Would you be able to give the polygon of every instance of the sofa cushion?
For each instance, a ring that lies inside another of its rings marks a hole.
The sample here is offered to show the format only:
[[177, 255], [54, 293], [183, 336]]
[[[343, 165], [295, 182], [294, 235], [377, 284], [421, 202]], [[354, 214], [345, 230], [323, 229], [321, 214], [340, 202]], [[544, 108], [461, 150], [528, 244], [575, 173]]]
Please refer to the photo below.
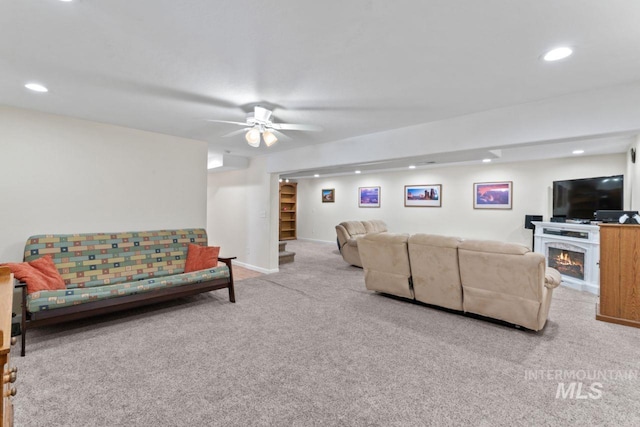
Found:
[[377, 233], [389, 231], [388, 230], [385, 222], [381, 220], [364, 220], [366, 221], [362, 221], [366, 233]]
[[486, 240], [465, 240], [460, 244], [459, 248], [469, 251], [482, 252], [488, 253], [522, 255], [531, 252], [529, 248], [520, 244]]
[[217, 279], [230, 277], [228, 265], [222, 265], [215, 268], [188, 273], [177, 274], [159, 278], [150, 278], [146, 280], [84, 288], [36, 292], [27, 296], [27, 306], [29, 312], [35, 312], [55, 309], [79, 304], [128, 295], [142, 293], [164, 288], [175, 287]]
[[57, 269], [50, 255], [46, 255], [29, 262], [0, 264], [5, 265], [11, 270], [15, 278], [26, 283], [28, 294], [44, 290], [62, 290], [66, 289], [65, 283]]
[[456, 310], [463, 310], [463, 297], [459, 271], [458, 252], [458, 246], [461, 242], [461, 238], [426, 234], [415, 234], [410, 237], [408, 243], [415, 299], [422, 302]]
[[184, 272], [187, 273], [216, 267], [218, 263], [218, 256], [220, 251], [220, 247], [201, 246], [193, 244], [189, 244], [188, 249]]
[[490, 241], [466, 240], [459, 245], [460, 272], [464, 295], [463, 303], [464, 311], [502, 320], [536, 330], [541, 329], [545, 322], [551, 290], [544, 287], [545, 275], [545, 255], [532, 252], [523, 245]]
[[[464, 289], [466, 298], [467, 288], [479, 288], [494, 292], [498, 295], [504, 295], [508, 294], [537, 301], [541, 301], [541, 280], [544, 280], [545, 262], [544, 255], [532, 252], [523, 245], [481, 240], [465, 240], [459, 244], [459, 257], [461, 281]], [[479, 250], [483, 247], [488, 250]]]
[[383, 233], [372, 233], [358, 239], [358, 247], [360, 256], [365, 273], [365, 284], [367, 289], [413, 299], [413, 290], [410, 284], [411, 274], [407, 244], [409, 234]]
[[183, 273], [189, 243], [207, 246], [207, 235], [205, 229], [180, 229], [137, 232], [37, 235], [29, 238], [25, 247], [24, 261], [31, 261], [45, 255], [51, 255], [68, 289], [107, 285]]
[[351, 236], [357, 235], [361, 235], [366, 234], [366, 230], [364, 224], [360, 221], [346, 221], [341, 223], [341, 224]]

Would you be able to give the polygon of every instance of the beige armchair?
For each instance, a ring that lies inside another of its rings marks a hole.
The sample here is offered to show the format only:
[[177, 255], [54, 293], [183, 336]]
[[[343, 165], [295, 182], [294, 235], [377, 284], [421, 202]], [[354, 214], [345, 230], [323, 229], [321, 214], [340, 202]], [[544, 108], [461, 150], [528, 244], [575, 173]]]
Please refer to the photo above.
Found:
[[409, 234], [381, 233], [371, 233], [359, 239], [358, 245], [365, 275], [365, 285], [367, 289], [375, 291], [412, 299], [414, 296], [410, 281], [411, 273], [408, 250]]
[[544, 327], [548, 313], [553, 289], [560, 284], [561, 276], [557, 270], [545, 267], [545, 258], [542, 254], [531, 252], [527, 247], [518, 244], [479, 240], [465, 240], [459, 244], [458, 249], [461, 282], [464, 296], [463, 301], [464, 311], [498, 319], [538, 331]]
[[350, 264], [355, 266], [362, 267], [362, 263], [360, 257], [358, 247], [358, 240], [364, 236], [371, 233], [379, 233], [387, 231], [387, 226], [382, 220], [369, 220], [367, 221], [345, 221], [336, 226], [337, 241], [340, 252], [344, 260]]

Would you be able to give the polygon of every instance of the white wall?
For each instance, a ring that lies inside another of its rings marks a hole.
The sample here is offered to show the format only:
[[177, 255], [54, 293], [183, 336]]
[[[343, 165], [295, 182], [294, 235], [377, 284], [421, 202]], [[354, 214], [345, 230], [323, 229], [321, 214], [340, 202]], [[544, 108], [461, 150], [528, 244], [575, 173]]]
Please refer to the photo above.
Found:
[[[617, 155], [582, 157], [503, 164], [481, 164], [381, 173], [298, 180], [298, 238], [336, 242], [335, 225], [347, 220], [382, 219], [387, 223], [389, 231], [412, 233], [420, 232], [473, 238], [494, 239], [531, 245], [532, 231], [524, 229], [524, 218], [526, 214], [541, 215], [548, 221], [552, 210], [551, 189], [552, 181], [557, 180], [623, 174], [627, 172], [627, 161], [625, 153]], [[490, 181], [513, 181], [513, 201], [511, 210], [473, 210], [473, 183]], [[442, 184], [442, 207], [404, 207], [404, 185]], [[362, 186], [381, 186], [381, 208], [359, 208], [357, 191]], [[335, 203], [321, 203], [321, 192], [322, 188], [336, 188]], [[632, 181], [625, 177], [625, 205], [629, 205], [628, 196]]]
[[205, 142], [191, 140], [14, 108], [0, 107], [1, 160], [0, 173], [0, 262], [22, 262], [24, 246], [28, 237], [36, 234], [144, 230], [186, 227], [206, 227], [207, 146]]
[[220, 245], [222, 256], [237, 256], [237, 264], [262, 272], [269, 273], [278, 271], [277, 241], [278, 237], [278, 186], [277, 177], [266, 173], [266, 162], [264, 157], [251, 159], [249, 168], [237, 171], [221, 172], [211, 172], [208, 176], [208, 207], [207, 230], [211, 244]]
[[[634, 184], [640, 177], [640, 135], [638, 135], [636, 140], [630, 148], [634, 148], [636, 152], [635, 164], [631, 159], [630, 150], [627, 153], [627, 175]], [[629, 205], [629, 209], [640, 211], [640, 182], [639, 184], [631, 187], [629, 193], [630, 202]], [[624, 197], [628, 197], [626, 193]]]

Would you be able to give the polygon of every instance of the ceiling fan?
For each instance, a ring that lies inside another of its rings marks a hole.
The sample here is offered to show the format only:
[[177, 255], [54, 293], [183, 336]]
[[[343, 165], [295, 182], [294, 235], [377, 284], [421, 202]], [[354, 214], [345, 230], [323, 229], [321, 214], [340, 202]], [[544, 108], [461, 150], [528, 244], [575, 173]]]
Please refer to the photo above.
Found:
[[227, 123], [239, 125], [245, 128], [223, 135], [223, 137], [230, 137], [241, 133], [245, 133], [245, 138], [248, 144], [253, 147], [259, 147], [261, 138], [264, 140], [266, 146], [270, 147], [278, 141], [277, 135], [283, 138], [288, 138], [280, 130], [321, 131], [322, 128], [312, 125], [281, 123], [274, 123], [271, 119], [272, 111], [260, 106], [255, 106], [253, 113], [248, 113], [246, 122], [241, 122], [211, 119], [207, 119], [207, 121], [222, 123]]

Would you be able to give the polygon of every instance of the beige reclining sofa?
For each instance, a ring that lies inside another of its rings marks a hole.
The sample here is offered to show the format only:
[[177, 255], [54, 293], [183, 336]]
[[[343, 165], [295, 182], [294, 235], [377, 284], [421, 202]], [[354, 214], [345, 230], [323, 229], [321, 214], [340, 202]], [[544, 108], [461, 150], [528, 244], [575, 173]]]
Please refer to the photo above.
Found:
[[561, 276], [557, 270], [546, 267], [544, 255], [532, 252], [524, 245], [485, 240], [464, 240], [459, 238], [424, 234], [411, 235], [390, 233], [363, 236], [357, 243], [365, 274], [365, 286], [370, 290], [416, 300], [420, 302], [497, 319], [537, 331], [543, 328], [547, 319], [553, 289], [560, 284]]
[[386, 232], [387, 228], [386, 224], [381, 220], [367, 220], [363, 221], [345, 221], [336, 226], [337, 242], [340, 252], [344, 260], [350, 264], [355, 266], [362, 267], [358, 249], [358, 240], [367, 234]]

